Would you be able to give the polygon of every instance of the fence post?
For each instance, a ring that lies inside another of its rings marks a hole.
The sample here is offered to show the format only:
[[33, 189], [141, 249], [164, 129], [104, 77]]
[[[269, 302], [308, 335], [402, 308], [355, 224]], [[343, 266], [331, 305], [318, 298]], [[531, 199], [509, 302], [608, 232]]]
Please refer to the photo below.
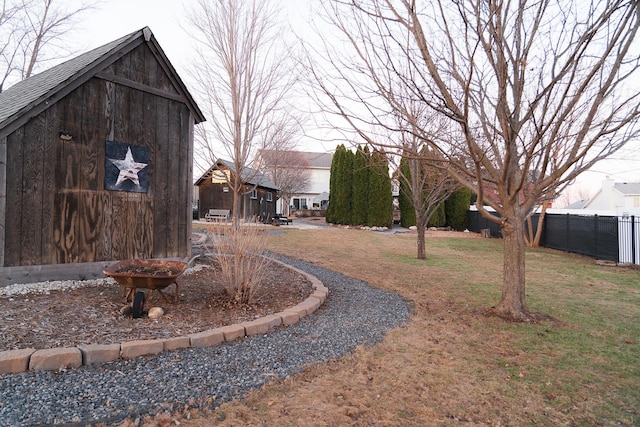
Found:
[[565, 238], [565, 244], [568, 252], [571, 248], [570, 243], [570, 230], [569, 232], [570, 226], [570, 215], [568, 212], [566, 215]]
[[596, 259], [600, 259], [599, 249], [598, 251], [599, 248], [597, 244], [597, 240], [599, 229], [598, 224], [599, 226], [598, 215], [596, 214], [595, 213], [594, 218], [594, 247], [592, 253], [594, 254]]
[[636, 249], [635, 228], [635, 216], [631, 216], [631, 260], [632, 264], [636, 263]]

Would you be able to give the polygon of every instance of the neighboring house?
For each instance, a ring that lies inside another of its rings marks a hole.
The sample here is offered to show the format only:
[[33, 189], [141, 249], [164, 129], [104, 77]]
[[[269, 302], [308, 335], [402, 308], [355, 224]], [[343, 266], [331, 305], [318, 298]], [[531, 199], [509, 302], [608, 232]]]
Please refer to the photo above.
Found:
[[599, 210], [603, 210], [610, 211], [620, 216], [625, 215], [640, 215], [640, 182], [632, 183], [617, 183], [612, 179], [607, 178], [603, 181], [601, 189], [584, 205], [584, 209]]
[[563, 209], [568, 210], [585, 209], [585, 205], [590, 201], [588, 199], [584, 199], [572, 203], [567, 206]]
[[[333, 154], [331, 153], [296, 151], [284, 151], [285, 154], [269, 155], [272, 150], [261, 150], [258, 154], [258, 162], [262, 170], [273, 170], [274, 167], [295, 169], [297, 174], [305, 174], [305, 179], [308, 183], [303, 190], [294, 192], [289, 199], [289, 211], [293, 213], [297, 210], [305, 210], [312, 209], [317, 210], [326, 208], [328, 204], [330, 187], [330, 172]], [[282, 204], [287, 201], [283, 198], [278, 200], [277, 212], [282, 213], [287, 213], [287, 208]], [[285, 164], [280, 165], [274, 165], [270, 159], [286, 159]], [[291, 159], [296, 159], [296, 165], [287, 164]]]
[[206, 120], [149, 29], [145, 28], [81, 55], [16, 84], [0, 93], [0, 285], [30, 281], [103, 277], [102, 269], [113, 261], [134, 258], [185, 258], [191, 255], [191, 199], [193, 136], [193, 125]]
[[[276, 214], [276, 197], [278, 189], [265, 175], [254, 169], [245, 166], [241, 177], [244, 189], [240, 202], [241, 218], [246, 221], [255, 220], [267, 222]], [[233, 216], [233, 192], [229, 185], [229, 181], [236, 175], [235, 167], [231, 161], [219, 160], [194, 183], [199, 189], [199, 218], [203, 219], [210, 209], [227, 209]]]

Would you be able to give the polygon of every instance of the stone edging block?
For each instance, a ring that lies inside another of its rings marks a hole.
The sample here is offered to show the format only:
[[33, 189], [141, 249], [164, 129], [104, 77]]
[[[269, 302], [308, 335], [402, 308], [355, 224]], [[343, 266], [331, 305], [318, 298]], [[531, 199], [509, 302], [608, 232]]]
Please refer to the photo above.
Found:
[[189, 335], [191, 347], [198, 348], [208, 347], [212, 347], [221, 344], [224, 340], [224, 335], [220, 328], [217, 328]]
[[164, 340], [156, 339], [154, 340], [139, 340], [122, 343], [120, 345], [121, 349], [120, 354], [122, 358], [133, 358], [145, 355], [149, 355], [161, 353], [164, 349]]
[[10, 350], [0, 352], [0, 374], [6, 374], [24, 372], [28, 370], [31, 355], [37, 350], [31, 348], [26, 349]]
[[243, 326], [238, 324], [229, 325], [218, 328], [222, 331], [224, 338], [224, 342], [231, 342], [244, 337], [245, 335], [245, 330]]
[[188, 335], [164, 339], [130, 341], [119, 344], [83, 344], [76, 347], [58, 348], [37, 350], [32, 348], [26, 349], [0, 351], [0, 375], [24, 372], [31, 370], [56, 370], [68, 368], [76, 368], [82, 365], [94, 365], [116, 361], [120, 358], [131, 358], [191, 347], [210, 347], [240, 339], [246, 336], [265, 334], [280, 326], [290, 326], [296, 323], [302, 318], [316, 311], [329, 295], [329, 289], [316, 277], [285, 263], [274, 259], [273, 261], [279, 263], [304, 276], [311, 284], [314, 291], [306, 300], [281, 312], [250, 321], [222, 327]]
[[70, 368], [76, 368], [82, 366], [82, 355], [80, 350], [76, 347], [67, 347], [65, 348], [57, 348], [36, 350], [31, 356], [29, 362], [29, 370], [56, 370]]
[[189, 348], [191, 345], [190, 337], [186, 336], [180, 336], [178, 337], [174, 337], [163, 340], [164, 346], [164, 351], [172, 351], [185, 348]]
[[110, 344], [104, 345], [92, 344], [90, 345], [79, 345], [78, 347], [82, 354], [82, 361], [84, 365], [96, 365], [116, 361], [120, 356], [121, 348], [120, 344]]
[[325, 302], [327, 294], [321, 291], [315, 290], [310, 296], [310, 298], [315, 298], [319, 300], [321, 304]]
[[298, 322], [301, 318], [299, 313], [294, 311], [286, 310], [285, 311], [275, 314], [281, 318], [283, 326], [290, 326]]

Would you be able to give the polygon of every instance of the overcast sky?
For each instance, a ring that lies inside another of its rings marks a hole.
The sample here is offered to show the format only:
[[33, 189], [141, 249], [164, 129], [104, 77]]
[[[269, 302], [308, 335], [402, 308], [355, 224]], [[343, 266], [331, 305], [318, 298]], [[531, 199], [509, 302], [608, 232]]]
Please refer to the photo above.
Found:
[[[79, 53], [102, 45], [146, 26], [150, 28], [171, 62], [183, 78], [191, 54], [190, 41], [183, 28], [187, 25], [185, 6], [194, 2], [187, 0], [103, 0], [99, 10], [86, 14], [73, 36], [74, 44], [73, 48]], [[596, 166], [593, 171], [583, 174], [578, 180], [580, 185], [589, 189], [593, 195], [599, 188], [602, 180], [609, 176], [619, 182], [640, 182], [640, 140], [633, 144], [629, 144], [629, 149]], [[309, 4], [315, 0], [280, 0], [284, 14], [283, 18], [291, 25], [296, 33], [304, 33], [309, 18]], [[302, 148], [311, 151], [323, 151], [335, 149], [336, 142], [321, 144], [308, 140], [302, 142]], [[78, 2], [81, 0], [70, 0], [70, 2]]]

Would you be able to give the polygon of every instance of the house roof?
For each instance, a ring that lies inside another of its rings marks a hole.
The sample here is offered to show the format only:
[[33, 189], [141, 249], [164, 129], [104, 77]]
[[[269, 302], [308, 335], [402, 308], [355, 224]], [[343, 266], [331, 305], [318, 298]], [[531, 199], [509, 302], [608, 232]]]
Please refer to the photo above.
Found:
[[136, 47], [145, 42], [151, 45], [152, 49], [161, 65], [165, 66], [173, 83], [194, 116], [196, 123], [203, 122], [205, 118], [153, 35], [148, 26], [118, 39], [94, 49], [17, 83], [0, 93], [0, 133], [10, 133], [21, 125], [34, 115], [46, 109], [50, 105], [68, 94], [129, 52]]
[[[261, 187], [275, 190], [279, 190], [279, 187], [274, 184], [266, 175], [255, 169], [245, 166], [242, 170], [241, 179], [244, 184], [260, 186]], [[229, 170], [234, 174], [236, 174], [236, 170], [233, 162], [221, 159], [220, 159], [210, 168], [196, 181], [194, 185], [198, 186], [208, 179], [212, 177], [212, 172], [222, 166]]]
[[589, 199], [585, 199], [583, 200], [577, 201], [570, 204], [565, 207], [564, 209], [584, 209], [588, 203], [589, 201]]
[[299, 153], [307, 160], [309, 167], [327, 168], [330, 170], [333, 156], [333, 153], [311, 152], [305, 152], [301, 151]]
[[614, 188], [621, 193], [625, 195], [640, 195], [640, 183], [615, 183]]
[[[306, 168], [323, 168], [330, 169], [332, 161], [333, 153], [321, 152], [310, 152], [291, 150], [285, 150], [284, 153], [292, 153], [296, 155], [296, 158], [299, 158]], [[260, 154], [262, 155], [263, 159], [267, 159], [271, 158], [276, 160], [283, 157], [283, 156], [271, 156], [267, 155], [277, 150], [260, 150]], [[285, 158], [292, 158], [290, 157], [284, 156]]]

